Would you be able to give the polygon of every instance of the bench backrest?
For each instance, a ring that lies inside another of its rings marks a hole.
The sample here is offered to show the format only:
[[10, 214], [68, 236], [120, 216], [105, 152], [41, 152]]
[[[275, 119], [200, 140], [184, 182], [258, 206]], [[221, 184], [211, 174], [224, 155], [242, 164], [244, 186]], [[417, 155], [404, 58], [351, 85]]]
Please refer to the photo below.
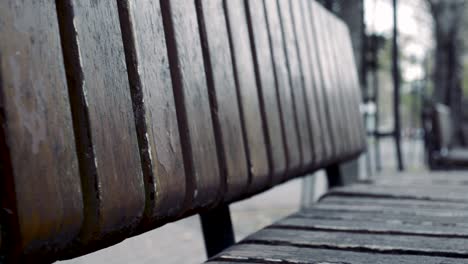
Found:
[[365, 148], [364, 127], [359, 109], [360, 91], [348, 28], [313, 0], [226, 0], [96, 1], [92, 0], [28, 1], [5, 0], [0, 2], [0, 53], [0, 112], [1, 228], [3, 234], [0, 247], [12, 263], [70, 258], [111, 245], [129, 237], [192, 214], [251, 196], [285, 181], [358, 156]]

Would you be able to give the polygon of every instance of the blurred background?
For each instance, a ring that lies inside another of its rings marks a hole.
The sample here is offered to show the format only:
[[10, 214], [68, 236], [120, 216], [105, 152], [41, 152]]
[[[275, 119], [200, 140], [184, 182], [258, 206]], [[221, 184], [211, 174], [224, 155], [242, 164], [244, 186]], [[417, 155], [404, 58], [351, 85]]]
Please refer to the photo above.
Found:
[[[417, 172], [424, 173], [430, 170], [468, 169], [468, 90], [468, 3], [462, 0], [321, 0], [319, 2], [346, 22], [351, 30], [356, 61], [359, 71], [362, 90], [362, 113], [365, 118], [368, 137], [368, 151], [358, 161], [347, 164], [341, 168], [351, 182], [359, 180], [371, 180], [376, 177], [389, 177], [396, 172]], [[100, 263], [112, 264], [129, 263], [201, 263], [206, 259], [198, 216], [194, 216], [127, 240], [113, 247], [79, 258], [62, 262], [67, 264]], [[327, 188], [326, 176], [320, 171], [304, 179], [294, 180], [253, 198], [230, 205], [237, 240], [295, 211], [300, 207], [306, 207], [315, 201]]]

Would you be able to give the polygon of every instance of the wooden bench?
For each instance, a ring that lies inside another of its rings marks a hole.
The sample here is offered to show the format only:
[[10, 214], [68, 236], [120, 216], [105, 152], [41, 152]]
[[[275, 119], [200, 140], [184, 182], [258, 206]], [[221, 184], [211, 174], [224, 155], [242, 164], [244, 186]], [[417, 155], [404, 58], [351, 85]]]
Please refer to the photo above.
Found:
[[[466, 263], [468, 239], [465, 181], [460, 179], [441, 184], [440, 179], [382, 182], [371, 185], [362, 183], [342, 188], [341, 163], [355, 159], [365, 150], [366, 140], [359, 105], [361, 97], [349, 34], [345, 24], [312, 0], [163, 0], [159, 1], [61, 0], [28, 1], [6, 0], [0, 2], [0, 180], [1, 215], [0, 263], [46, 263], [83, 255], [115, 244], [125, 239], [191, 215], [200, 214], [210, 263]], [[235, 245], [228, 205], [259, 193], [288, 180], [308, 174], [320, 169], [326, 169], [330, 186], [335, 188], [316, 205], [282, 220]]]
[[431, 169], [436, 170], [449, 170], [464, 169], [468, 168], [468, 149], [456, 145], [455, 139], [456, 135], [454, 128], [451, 111], [448, 106], [439, 103], [435, 103], [430, 105], [425, 114], [425, 129], [429, 164]]

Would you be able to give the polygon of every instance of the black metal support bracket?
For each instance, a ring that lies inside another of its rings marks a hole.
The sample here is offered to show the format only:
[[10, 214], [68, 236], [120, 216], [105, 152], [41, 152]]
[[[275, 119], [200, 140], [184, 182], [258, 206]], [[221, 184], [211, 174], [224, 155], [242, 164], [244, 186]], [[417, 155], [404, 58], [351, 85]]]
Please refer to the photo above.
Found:
[[340, 164], [334, 164], [327, 166], [325, 169], [327, 177], [328, 183], [328, 187], [331, 188], [337, 187], [344, 186], [343, 174], [341, 172], [340, 168]]
[[228, 247], [235, 243], [235, 238], [233, 230], [229, 207], [228, 205], [222, 205], [207, 212], [201, 213], [200, 217], [207, 255], [209, 259], [210, 258], [216, 255]]

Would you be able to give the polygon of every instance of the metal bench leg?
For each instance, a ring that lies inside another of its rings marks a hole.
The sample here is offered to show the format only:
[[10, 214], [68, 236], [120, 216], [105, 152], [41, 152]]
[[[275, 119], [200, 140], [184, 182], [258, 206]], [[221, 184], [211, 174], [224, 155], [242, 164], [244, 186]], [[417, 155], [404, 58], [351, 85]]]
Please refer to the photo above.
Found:
[[338, 164], [334, 164], [330, 165], [325, 168], [328, 181], [328, 187], [331, 188], [337, 187], [344, 186], [343, 176], [340, 169], [340, 165]]
[[228, 205], [223, 205], [207, 212], [201, 213], [200, 217], [207, 255], [209, 259], [235, 243], [235, 239], [232, 225], [229, 207]]

